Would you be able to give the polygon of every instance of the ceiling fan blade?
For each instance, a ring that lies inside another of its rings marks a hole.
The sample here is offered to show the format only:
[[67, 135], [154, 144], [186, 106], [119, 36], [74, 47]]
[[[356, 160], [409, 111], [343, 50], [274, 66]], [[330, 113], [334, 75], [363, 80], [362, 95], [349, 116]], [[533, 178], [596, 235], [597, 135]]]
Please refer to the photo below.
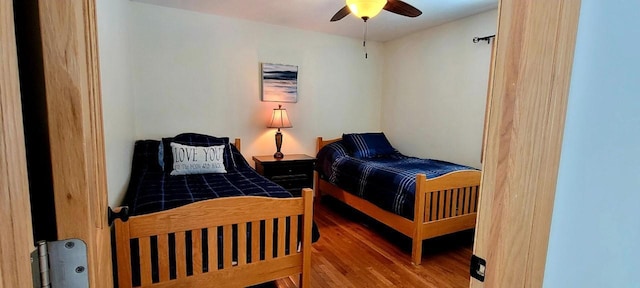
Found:
[[345, 6], [337, 12], [331, 19], [330, 22], [332, 22], [340, 20], [350, 14], [351, 12], [347, 5]]
[[385, 5], [383, 9], [393, 13], [409, 17], [416, 17], [421, 15], [422, 13], [420, 10], [416, 8], [411, 5], [400, 0], [388, 0], [386, 5]]

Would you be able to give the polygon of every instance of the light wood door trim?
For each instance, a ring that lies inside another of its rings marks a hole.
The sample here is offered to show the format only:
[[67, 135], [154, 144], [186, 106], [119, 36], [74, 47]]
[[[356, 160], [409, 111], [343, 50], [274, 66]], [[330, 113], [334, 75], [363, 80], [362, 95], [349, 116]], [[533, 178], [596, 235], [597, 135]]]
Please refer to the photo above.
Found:
[[484, 153], [487, 139], [488, 121], [490, 109], [491, 98], [493, 86], [492, 83], [493, 83], [495, 64], [495, 58], [496, 38], [494, 37], [491, 50], [490, 62], [488, 82], [487, 90], [487, 94], [485, 106], [485, 110], [483, 130], [483, 134], [481, 150], [480, 162], [483, 163], [484, 161]]
[[95, 0], [55, 0], [57, 1], [39, 1], [46, 92], [57, 226], [59, 238], [79, 238], [87, 243], [90, 287], [108, 287], [113, 286], [110, 236], [106, 218], [107, 198], [102, 117], [96, 33]]
[[488, 134], [483, 172], [474, 254], [487, 260], [485, 283], [471, 279], [471, 287], [542, 287], [543, 277], [558, 169], [580, 5], [580, 0], [557, 1], [553, 0], [530, 1], [526, 0], [500, 1], [495, 73], [489, 117]]
[[33, 285], [31, 276], [30, 253], [34, 249], [32, 230], [24, 137], [16, 44], [13, 11], [13, 1], [0, 1], [0, 125], [0, 269], [0, 287], [29, 287]]

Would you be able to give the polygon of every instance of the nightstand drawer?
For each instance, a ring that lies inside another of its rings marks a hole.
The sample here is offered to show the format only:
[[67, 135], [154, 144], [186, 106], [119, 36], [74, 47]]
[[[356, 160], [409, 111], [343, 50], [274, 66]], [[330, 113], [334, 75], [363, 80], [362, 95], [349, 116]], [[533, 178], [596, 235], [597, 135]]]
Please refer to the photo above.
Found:
[[295, 195], [300, 195], [302, 188], [312, 188], [313, 184], [312, 179], [289, 178], [272, 178], [272, 181], [281, 186], [287, 190]]
[[275, 182], [282, 182], [301, 181], [308, 181], [312, 178], [306, 174], [302, 174], [282, 175], [283, 174], [269, 177], [267, 177], [271, 180]]
[[292, 155], [287, 155], [282, 159], [275, 159], [271, 156], [254, 156], [255, 166], [257, 172], [277, 184], [281, 186], [290, 192], [295, 196], [300, 196], [302, 188], [313, 188], [313, 169], [316, 158], [302, 154], [294, 154]]
[[292, 164], [288, 163], [285, 165], [264, 165], [264, 176], [268, 177], [275, 176], [282, 176], [302, 174], [312, 174], [313, 168], [313, 163], [296, 163]]

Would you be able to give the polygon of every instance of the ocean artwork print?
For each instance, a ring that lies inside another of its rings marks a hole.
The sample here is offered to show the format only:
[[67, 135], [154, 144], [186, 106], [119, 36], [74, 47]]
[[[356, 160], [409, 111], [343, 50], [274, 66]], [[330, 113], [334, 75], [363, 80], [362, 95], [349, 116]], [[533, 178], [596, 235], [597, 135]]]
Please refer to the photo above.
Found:
[[297, 102], [297, 86], [298, 66], [281, 64], [262, 63], [262, 101], [277, 102]]

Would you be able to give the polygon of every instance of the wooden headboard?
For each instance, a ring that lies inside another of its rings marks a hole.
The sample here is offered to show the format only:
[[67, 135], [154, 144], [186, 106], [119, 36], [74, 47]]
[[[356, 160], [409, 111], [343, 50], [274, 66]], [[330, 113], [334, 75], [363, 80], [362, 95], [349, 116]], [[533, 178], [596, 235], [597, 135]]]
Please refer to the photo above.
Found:
[[340, 141], [343, 138], [338, 138], [327, 140], [323, 140], [323, 137], [317, 137], [316, 150], [316, 154], [318, 153], [321, 148], [325, 146], [334, 142]]

